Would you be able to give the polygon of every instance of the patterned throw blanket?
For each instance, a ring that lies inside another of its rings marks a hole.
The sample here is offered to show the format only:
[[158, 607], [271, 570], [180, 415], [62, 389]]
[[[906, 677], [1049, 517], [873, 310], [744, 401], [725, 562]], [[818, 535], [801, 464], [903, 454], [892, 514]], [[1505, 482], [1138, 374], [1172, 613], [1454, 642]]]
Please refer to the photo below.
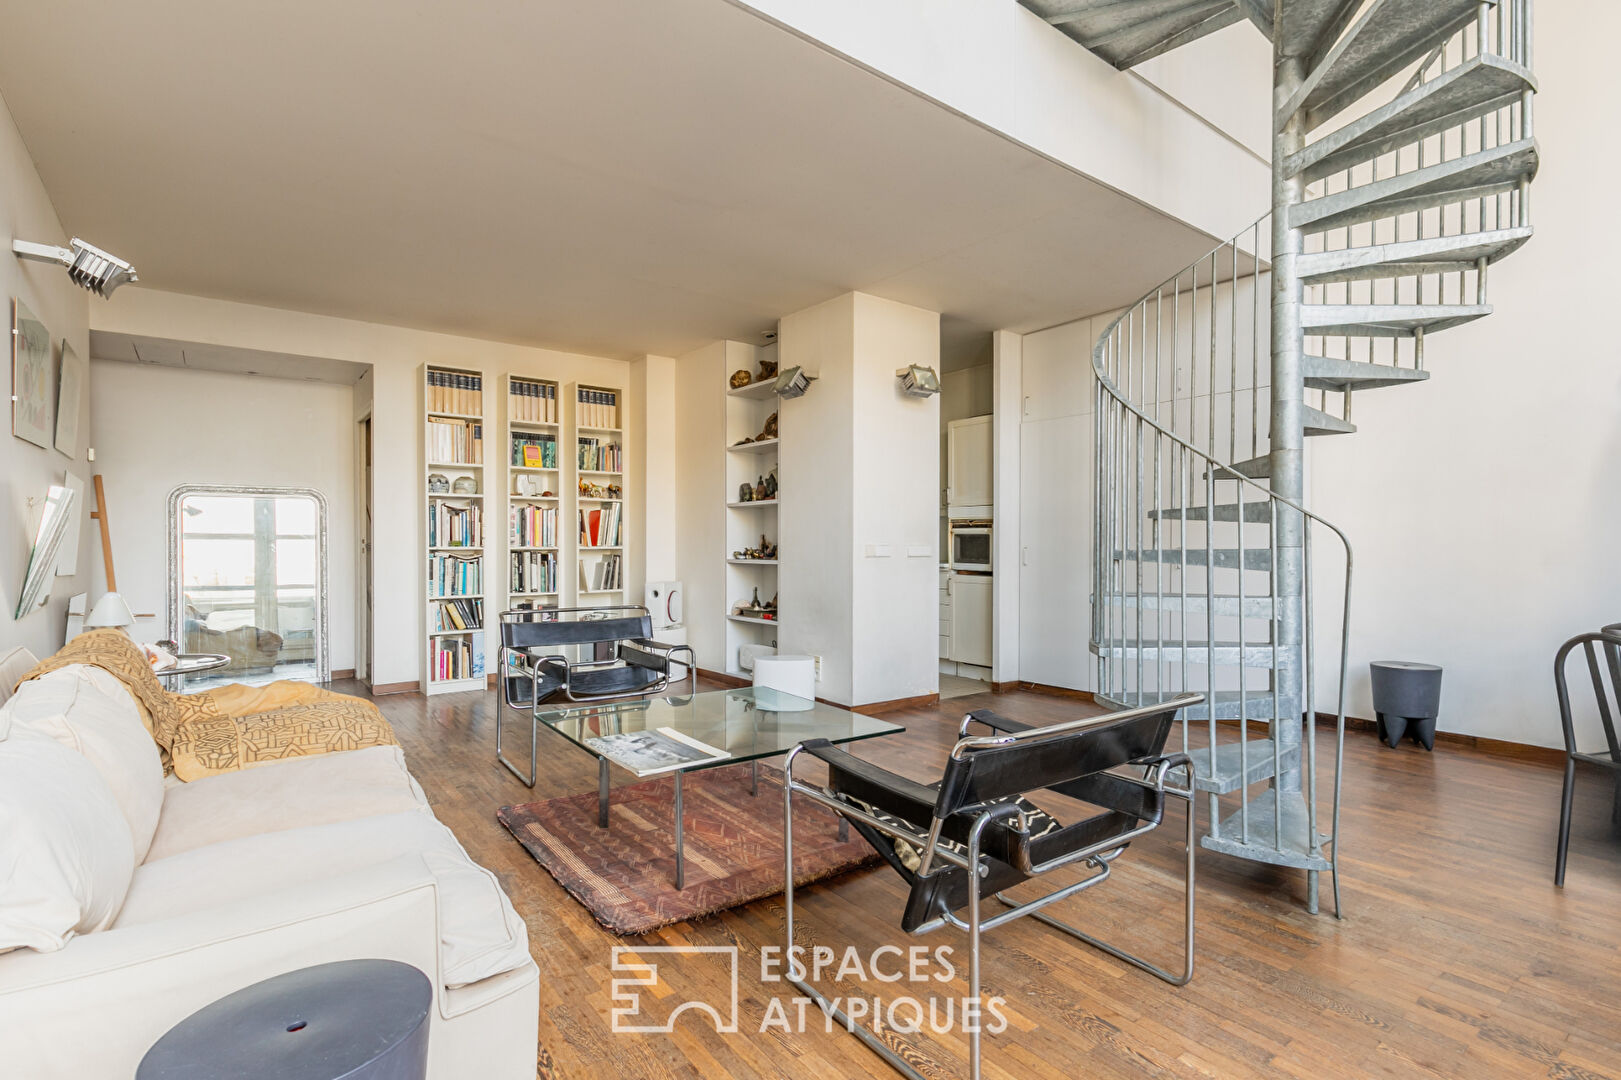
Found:
[[18, 684], [76, 663], [100, 667], [122, 681], [137, 703], [144, 723], [162, 752], [163, 761], [183, 782], [289, 758], [399, 743], [390, 726], [373, 703], [300, 682], [280, 681], [258, 688], [235, 683], [196, 694], [173, 694], [162, 687], [142, 650], [120, 629], [86, 631], [26, 674]]

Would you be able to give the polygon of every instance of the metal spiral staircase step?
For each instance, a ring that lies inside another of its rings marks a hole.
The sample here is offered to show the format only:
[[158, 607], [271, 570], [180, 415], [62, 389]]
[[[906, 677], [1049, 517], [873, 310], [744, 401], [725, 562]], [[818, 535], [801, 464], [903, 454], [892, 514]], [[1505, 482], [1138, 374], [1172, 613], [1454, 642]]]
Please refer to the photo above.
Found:
[[[1211, 519], [1209, 507], [1202, 505], [1182, 507], [1172, 507], [1146, 512], [1147, 519], [1175, 523], [1184, 520], [1191, 522], [1203, 522]], [[1270, 525], [1273, 516], [1270, 500], [1263, 496], [1243, 503], [1244, 522], [1248, 523]], [[1214, 508], [1214, 521], [1219, 522], [1236, 523], [1238, 519], [1239, 503], [1217, 503]]]
[[1473, 268], [1482, 257], [1491, 264], [1513, 252], [1532, 236], [1533, 228], [1523, 226], [1297, 255], [1296, 268], [1305, 284], [1317, 284], [1410, 276]]
[[1157, 661], [1164, 658], [1167, 662], [1194, 666], [1233, 666], [1255, 669], [1271, 668], [1277, 656], [1269, 644], [1255, 643], [1217, 642], [1213, 647], [1201, 642], [1168, 642], [1164, 644], [1122, 645], [1093, 645], [1092, 650], [1095, 655], [1113, 659], [1133, 660], [1140, 659]]
[[[1301, 792], [1269, 789], [1249, 799], [1247, 811], [1248, 842], [1245, 841], [1245, 811], [1236, 809], [1220, 822], [1219, 828], [1201, 839], [1201, 845], [1210, 850], [1276, 865], [1309, 870], [1329, 870], [1332, 864], [1321, 852], [1321, 844], [1330, 839], [1320, 833], [1319, 850], [1314, 854], [1310, 840], [1310, 821], [1306, 799]], [[1281, 809], [1282, 831], [1278, 835], [1275, 807]]]
[[1351, 422], [1310, 406], [1301, 405], [1303, 432], [1306, 437], [1313, 437], [1355, 433], [1358, 428]]
[[1277, 715], [1274, 692], [1269, 690], [1246, 691], [1241, 701], [1239, 691], [1219, 691], [1207, 694], [1207, 703], [1182, 709], [1182, 717], [1190, 722], [1206, 722], [1210, 719], [1209, 712], [1214, 707], [1216, 720], [1270, 720]]
[[1327, 49], [1307, 76], [1299, 92], [1279, 110], [1279, 126], [1297, 111], [1304, 110], [1308, 130], [1319, 126], [1431, 52], [1438, 43], [1473, 20], [1480, 9], [1479, 0], [1374, 0], [1362, 7], [1361, 16]]
[[1117, 560], [1190, 566], [1205, 566], [1212, 556], [1217, 569], [1238, 569], [1242, 560], [1242, 568], [1248, 570], [1271, 570], [1272, 554], [1267, 548], [1238, 548], [1217, 547], [1208, 551], [1202, 546], [1197, 548], [1156, 550], [1152, 549], [1129, 549], [1116, 551], [1113, 557]]
[[1411, 90], [1365, 116], [1314, 141], [1285, 160], [1284, 173], [1290, 176], [1299, 175], [1308, 183], [1342, 171], [1477, 118], [1517, 101], [1523, 92], [1536, 90], [1536, 80], [1526, 68], [1487, 52]]
[[1274, 762], [1274, 743], [1267, 737], [1240, 742], [1222, 743], [1215, 748], [1214, 761], [1209, 747], [1189, 751], [1194, 763], [1195, 790], [1216, 794], [1229, 794], [1273, 777], [1280, 767], [1286, 774], [1298, 764], [1299, 752], [1297, 747], [1279, 750], [1278, 761]]
[[1410, 384], [1427, 380], [1430, 372], [1420, 370], [1310, 354], [1302, 356], [1301, 369], [1305, 386], [1314, 389], [1344, 392], [1374, 389]]
[[1421, 327], [1427, 335], [1488, 316], [1492, 310], [1491, 305], [1301, 305], [1301, 322], [1306, 335], [1385, 337], [1410, 337]]
[[1317, 233], [1508, 191], [1535, 176], [1539, 159], [1535, 139], [1524, 139], [1314, 199], [1289, 208], [1289, 224], [1308, 233]]
[[1220, 465], [1214, 471], [1216, 480], [1231, 480], [1236, 478], [1234, 474], [1254, 480], [1261, 480], [1270, 478], [1270, 455], [1261, 456], [1226, 465]]
[[1214, 614], [1226, 617], [1238, 616], [1242, 612], [1243, 617], [1269, 620], [1275, 618], [1273, 599], [1269, 596], [1255, 596], [1217, 595], [1212, 598], [1205, 595], [1145, 595], [1139, 596], [1130, 594], [1115, 598], [1113, 602], [1125, 608], [1147, 611], [1204, 615], [1214, 604]]
[[1115, 67], [1125, 69], [1242, 20], [1246, 14], [1233, 0], [1020, 0], [1022, 5]]

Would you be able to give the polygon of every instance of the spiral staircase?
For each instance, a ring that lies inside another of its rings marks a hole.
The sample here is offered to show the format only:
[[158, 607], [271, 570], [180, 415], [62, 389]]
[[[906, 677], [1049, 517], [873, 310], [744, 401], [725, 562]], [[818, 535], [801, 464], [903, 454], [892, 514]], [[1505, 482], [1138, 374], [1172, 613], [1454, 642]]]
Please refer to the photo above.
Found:
[[[1275, 63], [1271, 211], [1256, 224], [1162, 284], [1111, 323], [1096, 343], [1092, 632], [1098, 695], [1120, 705], [1145, 704], [1187, 690], [1205, 691], [1207, 703], [1182, 715], [1181, 738], [1195, 760], [1195, 787], [1209, 798], [1204, 847], [1234, 856], [1306, 871], [1306, 907], [1317, 912], [1319, 872], [1331, 872], [1335, 915], [1341, 914], [1338, 863], [1352, 559], [1346, 535], [1305, 506], [1305, 439], [1351, 434], [1354, 396], [1425, 381], [1425, 346], [1432, 335], [1490, 314], [1487, 269], [1531, 237], [1529, 184], [1535, 173], [1531, 0], [1020, 0], [1031, 10], [1108, 62], [1124, 69], [1246, 18], [1272, 41]], [[1318, 717], [1333, 707], [1333, 754], [1318, 754]]]

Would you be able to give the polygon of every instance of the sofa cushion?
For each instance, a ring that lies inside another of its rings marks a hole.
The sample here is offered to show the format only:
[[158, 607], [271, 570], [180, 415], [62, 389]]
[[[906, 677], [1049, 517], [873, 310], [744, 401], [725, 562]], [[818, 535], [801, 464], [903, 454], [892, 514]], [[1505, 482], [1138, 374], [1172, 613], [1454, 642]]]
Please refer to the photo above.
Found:
[[[24, 646], [17, 646], [0, 654], [0, 706], [6, 702], [23, 676], [37, 664], [37, 658]], [[0, 738], [4, 738], [5, 730], [5, 721], [0, 717]]]
[[128, 826], [135, 864], [143, 861], [156, 831], [163, 799], [164, 772], [158, 750], [140, 717], [133, 698], [117, 678], [98, 668], [71, 664], [24, 683], [0, 711], [10, 719], [12, 731], [27, 731], [47, 736], [84, 755], [109, 787]]
[[425, 795], [406, 769], [402, 750], [396, 746], [383, 746], [278, 762], [171, 786], [164, 795], [161, 815], [147, 860], [159, 860], [204, 846], [263, 833], [352, 820], [356, 818], [428, 809]]
[[460, 987], [529, 963], [526, 930], [492, 873], [471, 861], [449, 830], [429, 813], [416, 811], [275, 831], [214, 844], [149, 862], [138, 868], [116, 927], [141, 925], [225, 905], [278, 889], [320, 881], [354, 869], [413, 853], [422, 857], [436, 880], [439, 906], [441, 977], [446, 988]]
[[0, 952], [25, 945], [41, 951], [60, 950], [74, 934], [105, 929], [119, 913], [132, 880], [134, 858], [127, 825], [110, 789], [87, 758], [52, 738], [14, 728], [0, 744]]

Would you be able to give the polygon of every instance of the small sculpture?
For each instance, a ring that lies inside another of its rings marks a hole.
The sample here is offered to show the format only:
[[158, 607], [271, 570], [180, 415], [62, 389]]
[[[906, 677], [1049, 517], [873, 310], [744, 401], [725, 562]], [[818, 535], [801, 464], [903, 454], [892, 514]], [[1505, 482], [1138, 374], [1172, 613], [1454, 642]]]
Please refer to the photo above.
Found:
[[777, 473], [775, 466], [767, 475], [765, 479], [765, 498], [768, 500], [773, 500], [777, 497], [778, 489]]
[[766, 607], [767, 610], [773, 613], [773, 618], [778, 606], [778, 594], [774, 592], [772, 599]]
[[760, 439], [772, 439], [778, 437], [778, 412], [773, 412], [766, 419]]
[[778, 372], [778, 362], [762, 360], [759, 364], [759, 369], [758, 380], [764, 380], [774, 378]]
[[753, 493], [753, 500], [758, 501], [764, 500], [768, 497], [765, 482], [763, 477], [757, 477], [757, 481]]
[[760, 600], [758, 586], [754, 586], [751, 606], [752, 610], [763, 610]]
[[754, 488], [745, 481], [740, 486], [738, 498], [739, 502], [746, 503], [754, 501]]
[[739, 369], [730, 376], [730, 384], [733, 389], [740, 388], [749, 384], [753, 381], [753, 377], [744, 369]]

